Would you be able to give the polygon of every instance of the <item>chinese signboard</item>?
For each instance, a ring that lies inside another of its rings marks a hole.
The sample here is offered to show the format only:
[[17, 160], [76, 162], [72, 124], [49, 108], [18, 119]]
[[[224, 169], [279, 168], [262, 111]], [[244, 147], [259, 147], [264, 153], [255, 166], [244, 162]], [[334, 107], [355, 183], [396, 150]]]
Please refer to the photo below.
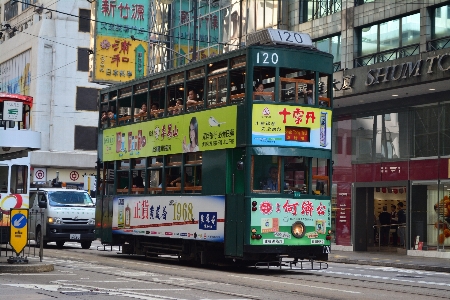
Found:
[[150, 122], [141, 122], [121, 127], [108, 129], [103, 132], [103, 161], [108, 161], [171, 154], [231, 148], [236, 147], [236, 130], [237, 106], [230, 106], [207, 111], [200, 111], [189, 114], [160, 119], [156, 119]]
[[134, 41], [130, 39], [119, 38], [103, 36], [97, 36], [96, 41], [97, 46], [95, 64], [95, 76], [97, 80], [105, 82], [106, 81], [127, 81], [136, 78], [144, 77], [146, 74], [146, 67], [148, 64], [148, 59], [146, 54], [148, 43], [140, 41]]
[[149, 33], [148, 29], [149, 15], [149, 2], [140, 0], [127, 0], [123, 1], [107, 0], [96, 1], [96, 18], [94, 56], [92, 75], [92, 81], [99, 82], [121, 82], [143, 77], [147, 75], [148, 63], [148, 43]]
[[8, 101], [4, 101], [3, 115], [2, 119], [4, 120], [17, 121], [21, 122], [23, 119], [22, 110], [23, 112], [23, 106], [22, 102]]
[[96, 20], [98, 24], [95, 32], [100, 35], [128, 38], [130, 38], [132, 34], [135, 38], [147, 41], [149, 36], [148, 30], [149, 10], [148, 6], [149, 1], [137, 0], [124, 0], [120, 1], [112, 0], [102, 0], [97, 2], [97, 11]]
[[[251, 228], [254, 228], [263, 237], [260, 239], [250, 239], [250, 245], [277, 245], [281, 244], [286, 245], [330, 245], [330, 241], [326, 239], [327, 234], [331, 227], [331, 200], [299, 199], [271, 198], [252, 198], [251, 202], [255, 201], [258, 203], [257, 210], [251, 213]], [[296, 222], [304, 224], [304, 232], [300, 232], [301, 238], [293, 237], [292, 226]]]
[[259, 104], [254, 104], [252, 116], [252, 145], [259, 145], [287, 146], [300, 147], [307, 147], [331, 150], [331, 134], [332, 114], [331, 110], [308, 107], [281, 105]]
[[174, 202], [174, 197], [169, 196], [131, 197], [124, 196], [122, 197], [115, 197], [113, 201], [113, 214], [112, 229], [114, 233], [123, 234], [143, 235], [155, 237], [194, 239], [207, 241], [224, 242], [225, 200], [225, 196], [178, 196]]

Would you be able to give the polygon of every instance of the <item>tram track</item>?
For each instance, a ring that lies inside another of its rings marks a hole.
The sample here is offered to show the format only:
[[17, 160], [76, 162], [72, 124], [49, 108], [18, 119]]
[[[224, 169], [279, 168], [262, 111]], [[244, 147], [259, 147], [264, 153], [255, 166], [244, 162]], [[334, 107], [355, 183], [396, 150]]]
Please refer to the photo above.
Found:
[[[216, 286], [231, 285], [244, 289], [248, 288], [250, 290], [257, 288], [260, 294], [265, 291], [286, 296], [316, 299], [346, 299], [345, 294], [343, 297], [335, 296], [331, 297], [319, 296], [304, 289], [300, 291], [302, 287], [307, 289], [316, 288], [327, 289], [318, 285], [318, 282], [328, 286], [328, 290], [346, 294], [350, 291], [357, 289], [367, 290], [369, 294], [378, 292], [381, 286], [384, 291], [422, 297], [433, 297], [437, 299], [448, 299], [442, 294], [448, 293], [450, 289], [422, 285], [421, 290], [416, 292], [417, 285], [413, 281], [409, 284], [404, 280], [400, 286], [397, 282], [375, 279], [343, 277], [338, 278], [325, 272], [296, 272], [294, 276], [291, 271], [280, 271], [248, 269], [224, 268], [209, 268], [208, 270], [228, 271], [233, 272], [224, 279], [216, 278], [212, 281], [205, 278], [206, 272], [201, 275], [177, 275], [177, 277], [184, 277], [189, 280], [211, 282]], [[115, 255], [107, 255], [111, 260], [103, 260], [101, 264], [108, 267], [125, 269], [129, 273], [146, 271], [151, 272], [149, 268], [158, 269], [156, 274], [169, 275], [174, 269], [181, 270], [187, 270], [192, 267], [194, 272], [200, 270], [191, 266], [177, 263], [148, 261], [142, 257], [132, 256], [123, 257]], [[208, 292], [226, 296], [241, 297], [248, 299], [264, 299], [258, 296], [247, 295], [209, 287], [203, 287], [196, 285], [188, 285], [189, 289], [201, 292]], [[87, 252], [82, 254], [72, 250], [70, 259], [86, 262], [98, 263], [99, 256]], [[94, 272], [99, 275], [115, 275], [110, 271], [98, 269], [82, 268], [86, 271]], [[160, 282], [160, 284], [173, 287], [186, 288], [186, 283], [168, 282]], [[126, 278], [143, 282], [155, 283], [150, 279], [130, 275]], [[284, 288], [265, 287], [265, 282], [277, 282]], [[64, 263], [54, 263], [57, 267], [68, 268]], [[299, 280], [298, 275], [305, 275]], [[252, 284], [246, 283], [249, 280]], [[255, 282], [259, 283], [255, 287]], [[286, 286], [291, 287], [286, 290]]]

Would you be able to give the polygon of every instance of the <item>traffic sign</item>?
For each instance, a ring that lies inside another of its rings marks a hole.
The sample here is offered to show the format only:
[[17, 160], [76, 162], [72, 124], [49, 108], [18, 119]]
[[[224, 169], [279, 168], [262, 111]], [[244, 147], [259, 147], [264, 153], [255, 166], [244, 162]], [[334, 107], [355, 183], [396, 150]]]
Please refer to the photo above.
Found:
[[11, 209], [10, 214], [11, 219], [10, 226], [10, 244], [12, 248], [18, 256], [23, 249], [26, 245], [28, 240], [28, 209]]

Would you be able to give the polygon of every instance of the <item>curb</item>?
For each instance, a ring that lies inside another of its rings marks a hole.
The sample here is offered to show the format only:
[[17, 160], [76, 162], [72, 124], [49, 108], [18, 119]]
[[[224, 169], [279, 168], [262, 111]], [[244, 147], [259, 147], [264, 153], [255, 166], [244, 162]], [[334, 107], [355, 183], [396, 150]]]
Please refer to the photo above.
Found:
[[40, 263], [16, 264], [12, 264], [0, 262], [0, 273], [34, 273], [49, 272], [54, 271], [54, 265], [52, 264]]
[[364, 260], [341, 259], [329, 259], [328, 262], [333, 262], [351, 264], [369, 265], [378, 266], [391, 267], [398, 268], [411, 269], [425, 271], [430, 271], [439, 272], [450, 273], [450, 267], [423, 265], [410, 264], [389, 262], [379, 262]]

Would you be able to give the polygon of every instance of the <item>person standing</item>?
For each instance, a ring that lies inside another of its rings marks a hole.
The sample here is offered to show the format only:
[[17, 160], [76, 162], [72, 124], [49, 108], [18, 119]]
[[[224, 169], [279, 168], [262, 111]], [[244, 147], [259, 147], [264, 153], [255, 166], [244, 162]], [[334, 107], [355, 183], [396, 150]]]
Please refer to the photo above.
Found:
[[387, 246], [389, 243], [389, 237], [390, 225], [391, 217], [390, 213], [387, 212], [387, 206], [383, 206], [383, 211], [379, 214], [380, 230], [380, 244], [383, 246]]
[[397, 214], [398, 218], [398, 233], [400, 240], [400, 244], [401, 246], [405, 246], [405, 238], [406, 218], [406, 214], [403, 208], [403, 204], [404, 203], [400, 202], [397, 204], [398, 210]]
[[391, 206], [391, 230], [393, 230], [392, 234], [393, 246], [397, 246], [398, 242], [398, 236], [397, 231], [398, 233], [398, 227], [397, 225], [398, 221], [396, 207], [393, 203]]

